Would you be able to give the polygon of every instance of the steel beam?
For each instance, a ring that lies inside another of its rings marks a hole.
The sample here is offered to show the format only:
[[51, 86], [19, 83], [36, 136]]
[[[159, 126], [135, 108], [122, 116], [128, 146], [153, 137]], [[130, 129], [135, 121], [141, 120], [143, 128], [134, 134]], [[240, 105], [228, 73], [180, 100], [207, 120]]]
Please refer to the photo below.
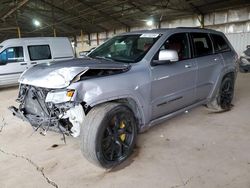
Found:
[[8, 11], [5, 15], [2, 16], [1, 20], [3, 20], [3, 21], [12, 14], [23, 6], [27, 3], [28, 3], [29, 0], [22, 0], [21, 2], [17, 4], [17, 6]]

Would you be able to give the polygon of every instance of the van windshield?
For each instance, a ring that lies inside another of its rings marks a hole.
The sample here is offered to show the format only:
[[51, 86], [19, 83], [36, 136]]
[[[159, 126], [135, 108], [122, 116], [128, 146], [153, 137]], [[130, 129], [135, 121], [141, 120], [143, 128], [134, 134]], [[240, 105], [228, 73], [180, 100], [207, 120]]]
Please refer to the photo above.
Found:
[[118, 61], [120, 62], [133, 63], [139, 62], [146, 54], [157, 40], [159, 39], [161, 35], [160, 34], [146, 33], [148, 34], [143, 34], [127, 35], [117, 36], [109, 40], [93, 51], [89, 54], [87, 55], [92, 58], [103, 59]]

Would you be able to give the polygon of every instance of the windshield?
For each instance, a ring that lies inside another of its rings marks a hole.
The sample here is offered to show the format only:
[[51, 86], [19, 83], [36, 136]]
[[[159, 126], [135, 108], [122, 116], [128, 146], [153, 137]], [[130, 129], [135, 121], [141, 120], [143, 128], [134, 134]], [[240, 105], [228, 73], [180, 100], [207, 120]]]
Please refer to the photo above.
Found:
[[89, 57], [94, 58], [100, 58], [129, 63], [134, 63], [140, 61], [146, 54], [153, 45], [158, 39], [160, 36], [160, 34], [136, 34], [134, 35], [127, 35], [117, 36], [109, 40], [96, 49], [88, 55]]

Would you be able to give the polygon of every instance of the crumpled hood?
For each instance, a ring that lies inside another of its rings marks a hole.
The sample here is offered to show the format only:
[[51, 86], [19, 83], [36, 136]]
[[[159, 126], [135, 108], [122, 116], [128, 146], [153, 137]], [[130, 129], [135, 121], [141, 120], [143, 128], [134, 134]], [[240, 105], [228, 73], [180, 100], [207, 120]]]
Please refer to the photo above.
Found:
[[130, 66], [129, 64], [121, 63], [117, 63], [112, 61], [95, 59], [86, 58], [84, 59], [77, 59], [45, 63], [40, 64], [33, 67], [24, 72], [19, 79], [19, 82], [23, 84], [32, 85], [37, 87], [50, 88], [64, 88], [70, 85], [71, 82], [77, 75], [82, 74], [84, 75], [84, 73], [91, 69], [98, 70], [128, 70]]

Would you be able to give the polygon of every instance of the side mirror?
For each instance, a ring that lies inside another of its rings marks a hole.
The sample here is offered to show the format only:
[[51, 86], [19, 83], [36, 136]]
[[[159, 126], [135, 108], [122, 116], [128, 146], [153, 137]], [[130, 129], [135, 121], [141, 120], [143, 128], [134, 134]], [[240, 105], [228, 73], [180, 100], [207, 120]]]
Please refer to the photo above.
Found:
[[167, 64], [175, 62], [177, 62], [179, 59], [177, 51], [173, 50], [162, 50], [159, 52], [158, 59], [159, 60], [153, 60], [153, 65], [160, 65]]
[[250, 48], [250, 45], [247, 45], [246, 47], [247, 49]]

